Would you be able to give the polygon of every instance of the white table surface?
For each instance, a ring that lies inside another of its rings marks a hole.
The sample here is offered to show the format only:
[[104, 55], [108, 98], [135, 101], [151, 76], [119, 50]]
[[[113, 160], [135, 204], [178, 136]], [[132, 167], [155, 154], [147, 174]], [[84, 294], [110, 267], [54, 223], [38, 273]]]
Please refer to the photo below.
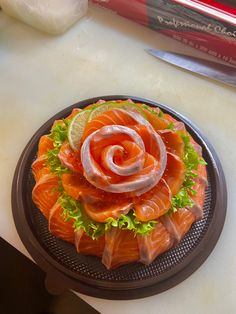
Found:
[[180, 70], [155, 59], [145, 52], [143, 48], [154, 47], [196, 54], [198, 53], [151, 30], [117, 16], [107, 10], [90, 7], [88, 15], [80, 21], [64, 35], [55, 37], [42, 33], [0, 13], [0, 134], [1, 138], [0, 161], [0, 212], [0, 235], [29, 258], [29, 255], [18, 236], [12, 217], [10, 196], [12, 180], [16, 164], [22, 151], [32, 135], [47, 119], [65, 107], [83, 99], [101, 95], [116, 94], [126, 94], [146, 97], [167, 104], [192, 120], [212, 143], [222, 163], [228, 187], [228, 209], [225, 225], [220, 238], [213, 252], [205, 262], [193, 275], [177, 286], [161, 294], [143, 299], [127, 301], [112, 301], [79, 295], [103, 314], [137, 314], [142, 313], [179, 314], [207, 314], [236, 313], [236, 251], [235, 247], [236, 231], [236, 122], [236, 89], [231, 88]]

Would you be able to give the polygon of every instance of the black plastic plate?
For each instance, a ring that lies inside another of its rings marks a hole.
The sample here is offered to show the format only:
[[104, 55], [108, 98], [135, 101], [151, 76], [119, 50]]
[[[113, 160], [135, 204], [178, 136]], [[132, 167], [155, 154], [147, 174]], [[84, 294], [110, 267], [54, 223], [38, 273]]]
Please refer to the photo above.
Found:
[[[227, 201], [226, 183], [220, 162], [213, 148], [207, 140], [189, 120], [168, 107], [149, 100], [130, 96], [112, 95], [114, 96], [101, 96], [79, 102], [65, 109], [54, 116], [43, 125], [34, 135], [22, 153], [15, 171], [12, 187], [12, 208], [15, 224], [20, 237], [28, 251], [37, 263], [48, 275], [46, 285], [51, 292], [59, 293], [67, 289], [73, 289], [84, 294], [107, 299], [132, 299], [144, 297], [156, 294], [175, 286], [193, 273], [207, 258], [216, 244], [223, 227], [226, 213]], [[206, 193], [206, 198], [204, 206], [204, 216], [202, 220], [195, 223], [179, 245], [158, 257], [149, 267], [139, 263], [132, 263], [110, 271], [105, 268], [98, 257], [84, 256], [77, 253], [73, 245], [65, 242], [51, 235], [48, 229], [47, 221], [33, 203], [31, 196], [33, 187], [35, 183], [31, 171], [31, 165], [36, 156], [38, 142], [41, 136], [48, 133], [54, 120], [66, 117], [74, 107], [82, 108], [101, 99], [107, 100], [126, 99], [129, 98], [136, 102], [140, 102], [153, 106], [158, 106], [165, 112], [170, 114], [178, 120], [184, 122], [188, 131], [192, 136], [203, 148], [203, 157], [208, 163], [207, 168], [209, 184]]]

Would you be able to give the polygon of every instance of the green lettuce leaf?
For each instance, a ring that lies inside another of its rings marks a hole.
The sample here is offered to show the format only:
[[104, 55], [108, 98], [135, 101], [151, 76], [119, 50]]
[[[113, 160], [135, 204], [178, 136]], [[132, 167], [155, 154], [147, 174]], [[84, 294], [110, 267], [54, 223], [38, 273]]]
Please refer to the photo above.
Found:
[[81, 203], [77, 200], [74, 199], [70, 196], [64, 192], [61, 196], [60, 195], [59, 201], [61, 205], [64, 210], [63, 212], [64, 218], [67, 221], [71, 219], [75, 220], [74, 221], [73, 227], [77, 230], [82, 228], [88, 236], [89, 236], [93, 239], [96, 239], [105, 233], [105, 226], [101, 223], [94, 222], [94, 221], [89, 218], [83, 210]]
[[50, 171], [54, 174], [60, 177], [63, 173], [69, 173], [70, 171], [68, 168], [62, 165], [59, 158], [58, 159], [58, 154], [60, 149], [57, 147], [53, 148], [55, 149], [48, 150], [47, 155], [47, 162], [46, 162], [49, 167], [50, 167]]
[[105, 230], [109, 230], [112, 227], [116, 227], [122, 229], [128, 230], [132, 230], [135, 234], [146, 235], [150, 233], [158, 222], [159, 221], [153, 220], [146, 222], [142, 222], [138, 221], [133, 210], [131, 210], [127, 215], [123, 215], [123, 213], [116, 221], [115, 219], [110, 217], [106, 220], [105, 229]]
[[58, 157], [59, 152], [61, 147], [65, 140], [67, 140], [67, 133], [69, 124], [69, 120], [62, 120], [62, 123], [58, 123], [53, 126], [48, 137], [53, 140], [53, 142], [54, 148], [47, 151], [47, 164], [50, 168], [50, 171], [54, 174], [60, 177], [63, 173], [67, 173], [71, 171], [68, 168], [61, 164], [60, 160]]
[[184, 132], [180, 132], [181, 138], [183, 139], [184, 145], [184, 154], [183, 161], [185, 165], [186, 170], [185, 177], [184, 181], [180, 190], [173, 198], [172, 196], [172, 205], [168, 213], [169, 214], [176, 212], [178, 208], [191, 207], [193, 206], [193, 203], [190, 197], [189, 193], [193, 194], [191, 195], [196, 195], [196, 190], [195, 192], [194, 187], [195, 183], [193, 179], [197, 177], [197, 173], [193, 171], [197, 169], [199, 164], [206, 164], [206, 163], [198, 154], [194, 148], [190, 140], [190, 136]]
[[60, 197], [59, 201], [63, 209], [63, 215], [66, 222], [71, 219], [75, 220], [74, 221], [73, 227], [77, 230], [82, 228], [88, 236], [89, 236], [93, 239], [96, 239], [103, 235], [108, 230], [112, 227], [114, 227], [125, 230], [132, 230], [136, 234], [146, 235], [150, 233], [158, 222], [153, 220], [146, 222], [141, 222], [136, 219], [133, 209], [126, 215], [122, 215], [117, 219], [112, 218], [108, 218], [104, 223], [99, 223], [94, 221], [87, 216], [83, 209], [82, 205], [79, 201], [74, 199], [64, 192]]
[[52, 128], [49, 135], [48, 135], [51, 140], [52, 138], [54, 145], [54, 147], [61, 147], [65, 140], [67, 140], [67, 133], [70, 121], [71, 120], [65, 119], [61, 121], [63, 122], [61, 123], [56, 123]]
[[147, 105], [143, 104], [142, 103], [142, 107], [154, 115], [155, 115], [161, 118], [164, 116], [163, 112], [159, 107], [160, 111], [159, 112], [155, 110], [151, 109], [153, 108]]

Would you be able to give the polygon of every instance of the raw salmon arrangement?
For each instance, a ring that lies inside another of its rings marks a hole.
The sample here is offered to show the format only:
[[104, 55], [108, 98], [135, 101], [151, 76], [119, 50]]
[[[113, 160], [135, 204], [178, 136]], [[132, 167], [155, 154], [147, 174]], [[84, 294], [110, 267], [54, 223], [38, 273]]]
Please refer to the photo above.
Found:
[[186, 130], [184, 124], [156, 107], [152, 107], [129, 100], [105, 101], [101, 100], [82, 109], [74, 108], [69, 116], [62, 120], [56, 120], [52, 126], [50, 133], [41, 137], [38, 146], [37, 156], [32, 165], [32, 170], [35, 180], [35, 185], [32, 192], [32, 200], [48, 221], [48, 229], [54, 236], [74, 244], [79, 254], [99, 256], [108, 270], [132, 262], [140, 262], [148, 265], [160, 255], [178, 244], [190, 229], [193, 223], [203, 217], [204, 202], [207, 185], [206, 163], [202, 157], [202, 149]]

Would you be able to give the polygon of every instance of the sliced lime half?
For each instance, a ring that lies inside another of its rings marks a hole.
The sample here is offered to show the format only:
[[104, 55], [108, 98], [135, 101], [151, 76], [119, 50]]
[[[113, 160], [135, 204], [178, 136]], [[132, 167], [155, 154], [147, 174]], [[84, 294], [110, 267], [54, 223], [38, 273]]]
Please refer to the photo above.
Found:
[[127, 101], [119, 102], [114, 101], [110, 101], [108, 102], [107, 102], [98, 106], [92, 110], [88, 119], [88, 121], [90, 121], [92, 120], [103, 113], [109, 110], [116, 108], [137, 112], [145, 118], [146, 118], [146, 116], [144, 110], [142, 110], [142, 108], [134, 103], [131, 103]]
[[77, 150], [80, 148], [81, 140], [82, 135], [85, 127], [88, 121], [89, 115], [90, 117], [91, 110], [87, 109], [89, 110], [83, 110], [79, 112], [79, 113], [75, 115], [70, 124], [68, 130], [68, 137], [69, 143], [71, 147], [73, 150]]

